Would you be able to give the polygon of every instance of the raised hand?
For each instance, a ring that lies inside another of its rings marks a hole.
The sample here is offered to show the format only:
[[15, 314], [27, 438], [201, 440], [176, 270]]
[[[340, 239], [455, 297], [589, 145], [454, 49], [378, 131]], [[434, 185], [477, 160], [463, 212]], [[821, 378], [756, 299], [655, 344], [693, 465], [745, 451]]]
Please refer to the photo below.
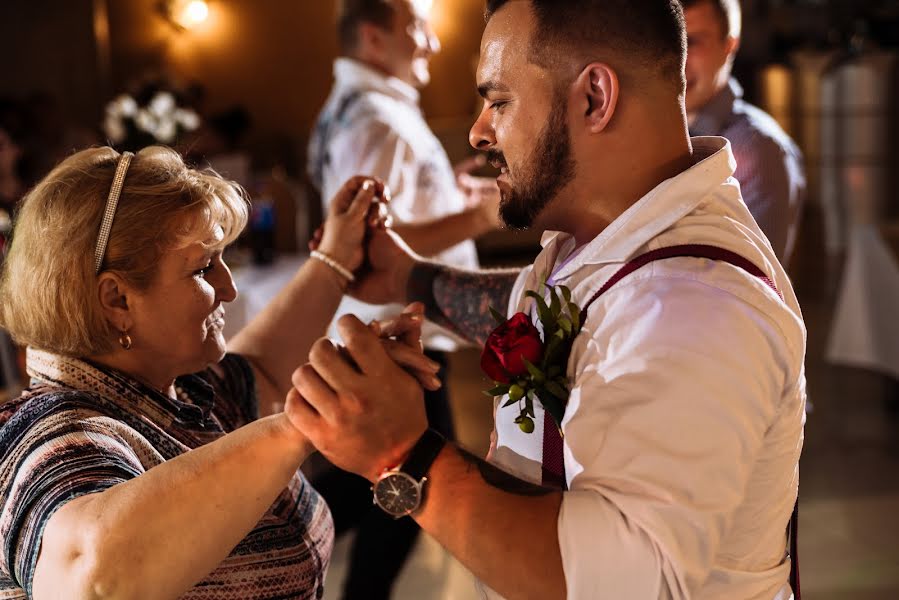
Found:
[[468, 157], [453, 166], [454, 175], [457, 179], [464, 174], [469, 174], [483, 167], [487, 164], [487, 158], [485, 154], [479, 153]]
[[365, 257], [365, 241], [370, 227], [380, 225], [380, 199], [386, 196], [384, 183], [377, 179], [363, 176], [356, 176], [347, 181], [331, 201], [325, 223], [318, 230], [310, 243], [310, 249], [317, 249], [330, 256], [351, 271], [356, 271], [363, 264]]

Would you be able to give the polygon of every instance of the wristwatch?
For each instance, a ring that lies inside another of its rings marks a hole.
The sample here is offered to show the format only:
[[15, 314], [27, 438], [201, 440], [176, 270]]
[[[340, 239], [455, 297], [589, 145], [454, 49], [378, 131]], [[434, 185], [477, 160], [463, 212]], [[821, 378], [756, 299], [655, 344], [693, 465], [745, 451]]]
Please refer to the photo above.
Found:
[[422, 505], [424, 485], [427, 480], [426, 474], [447, 441], [442, 435], [433, 429], [427, 429], [419, 439], [402, 465], [383, 471], [372, 488], [374, 504], [396, 519], [412, 514]]

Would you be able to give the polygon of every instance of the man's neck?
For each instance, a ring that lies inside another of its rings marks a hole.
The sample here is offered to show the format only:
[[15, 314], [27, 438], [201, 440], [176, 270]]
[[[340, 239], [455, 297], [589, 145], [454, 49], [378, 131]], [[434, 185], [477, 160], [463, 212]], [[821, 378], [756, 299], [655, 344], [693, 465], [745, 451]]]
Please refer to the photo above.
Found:
[[681, 125], [655, 126], [650, 119], [643, 127], [623, 128], [612, 145], [599, 149], [598, 155], [579, 160], [579, 171], [568, 190], [567, 214], [560, 215], [560, 225], [566, 225], [562, 230], [573, 234], [579, 245], [589, 242], [632, 206], [663, 182], [689, 169], [693, 164], [692, 148], [683, 115], [680, 116]]
[[373, 60], [357, 55], [347, 55], [343, 57], [354, 61], [359, 64], [387, 78], [392, 77], [392, 75], [385, 66]]

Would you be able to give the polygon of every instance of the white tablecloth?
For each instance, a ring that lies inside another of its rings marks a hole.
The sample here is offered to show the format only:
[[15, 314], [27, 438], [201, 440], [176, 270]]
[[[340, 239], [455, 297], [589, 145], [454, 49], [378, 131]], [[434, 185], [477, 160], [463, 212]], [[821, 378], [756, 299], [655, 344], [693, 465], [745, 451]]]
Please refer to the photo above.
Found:
[[830, 362], [875, 370], [899, 378], [899, 264], [881, 235], [879, 227], [873, 223], [859, 224], [850, 227], [846, 262], [828, 344], [827, 357]]

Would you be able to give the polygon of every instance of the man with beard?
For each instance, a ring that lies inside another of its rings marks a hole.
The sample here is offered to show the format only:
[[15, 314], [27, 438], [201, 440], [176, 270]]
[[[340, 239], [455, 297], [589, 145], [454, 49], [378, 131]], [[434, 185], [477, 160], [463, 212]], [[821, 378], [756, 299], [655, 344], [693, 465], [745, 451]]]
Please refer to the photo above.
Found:
[[[469, 138], [500, 167], [501, 215], [512, 226], [545, 228], [542, 254], [524, 271], [463, 272], [409, 255], [389, 232], [375, 231], [368, 249], [372, 271], [356, 282], [356, 292], [373, 301], [419, 300], [430, 317], [482, 343], [493, 327], [489, 305], [541, 325], [528, 291], [544, 293], [540, 281], [567, 286], [586, 318], [563, 367], [569, 394], [559, 428], [537, 401], [534, 428], [520, 426], [519, 409], [505, 397], [495, 399], [495, 427], [487, 460], [477, 458], [426, 429], [421, 387], [386, 357], [375, 328], [345, 316], [339, 324], [345, 348], [323, 339], [312, 348], [309, 363], [296, 371], [285, 409], [292, 420], [328, 458], [375, 483], [375, 501], [391, 515], [409, 514], [481, 580], [489, 598], [790, 598], [791, 553], [787, 549], [787, 528], [796, 501], [805, 404], [805, 327], [788, 278], [740, 197], [730, 145], [724, 138], [689, 138], [684, 105], [685, 29], [679, 0], [489, 0], [477, 80], [485, 103]], [[414, 330], [401, 338], [413, 344]]]

